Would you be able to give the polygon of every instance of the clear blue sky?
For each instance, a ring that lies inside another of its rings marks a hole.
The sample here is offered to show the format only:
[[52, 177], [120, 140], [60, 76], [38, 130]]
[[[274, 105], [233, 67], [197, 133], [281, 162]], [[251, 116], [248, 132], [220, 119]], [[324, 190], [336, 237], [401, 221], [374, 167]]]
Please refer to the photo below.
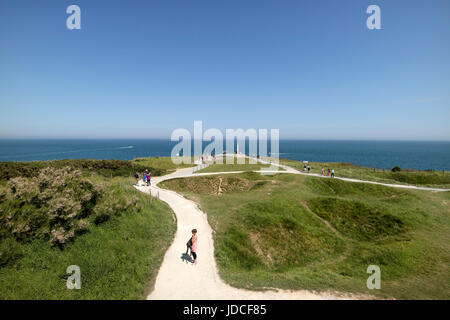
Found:
[[[450, 140], [450, 1], [387, 1], [343, 0], [339, 1], [259, 0], [179, 0], [155, 1], [47, 0], [43, 1], [1, 0], [0, 5], [0, 138], [167, 138], [176, 127], [192, 129], [194, 120], [203, 120], [205, 128], [280, 128], [281, 138], [318, 139], [401, 139]], [[371, 31], [366, 28], [366, 7], [374, 3], [381, 7], [382, 30]], [[83, 29], [70, 31], [66, 27], [66, 8], [72, 4], [80, 5]]]

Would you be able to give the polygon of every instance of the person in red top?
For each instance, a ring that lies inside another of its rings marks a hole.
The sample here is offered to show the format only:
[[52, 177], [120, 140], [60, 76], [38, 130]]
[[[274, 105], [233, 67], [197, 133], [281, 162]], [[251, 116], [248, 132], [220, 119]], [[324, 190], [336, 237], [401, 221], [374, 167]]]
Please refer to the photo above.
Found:
[[197, 230], [195, 229], [193, 229], [192, 232], [193, 235], [191, 239], [192, 239], [192, 243], [191, 252], [194, 259], [194, 262], [196, 265], [197, 261], [197, 245], [198, 241]]

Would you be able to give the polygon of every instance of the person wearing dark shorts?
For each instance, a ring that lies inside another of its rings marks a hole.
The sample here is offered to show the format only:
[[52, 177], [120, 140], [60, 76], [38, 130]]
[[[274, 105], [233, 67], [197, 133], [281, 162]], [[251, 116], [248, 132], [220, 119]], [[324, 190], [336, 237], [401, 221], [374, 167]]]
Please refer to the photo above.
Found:
[[192, 239], [192, 243], [191, 252], [194, 259], [194, 262], [196, 265], [197, 261], [197, 242], [198, 244], [197, 230], [195, 229], [193, 229], [192, 232], [193, 235], [191, 239]]

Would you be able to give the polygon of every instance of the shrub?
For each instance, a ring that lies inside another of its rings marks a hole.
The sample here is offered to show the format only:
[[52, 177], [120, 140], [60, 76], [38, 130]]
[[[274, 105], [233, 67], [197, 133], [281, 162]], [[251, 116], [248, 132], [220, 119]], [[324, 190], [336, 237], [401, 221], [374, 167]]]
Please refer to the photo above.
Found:
[[113, 176], [126, 176], [133, 175], [136, 171], [143, 172], [146, 168], [151, 171], [153, 176], [159, 176], [165, 173], [166, 169], [152, 168], [132, 161], [112, 160], [101, 160], [79, 159], [73, 159], [69, 160], [58, 160], [50, 161], [28, 162], [0, 162], [0, 180], [8, 180], [17, 177], [25, 177], [27, 178], [36, 177], [42, 169], [47, 168], [61, 169], [69, 166], [73, 170], [77, 169], [87, 175], [94, 173], [108, 177]]
[[391, 171], [394, 172], [400, 172], [402, 169], [398, 166], [396, 166], [392, 168]]
[[[137, 198], [124, 199], [114, 196], [111, 191], [104, 188], [100, 185], [95, 185], [82, 175], [82, 171], [67, 167], [59, 169], [51, 168], [40, 169], [33, 178], [16, 177], [9, 180], [8, 185], [9, 189], [0, 188], [0, 242], [7, 238], [11, 238], [15, 241], [25, 241], [37, 238], [47, 240], [53, 245], [63, 246], [78, 235], [88, 231], [91, 219], [98, 223], [108, 220], [110, 216], [117, 215], [135, 206], [137, 202]], [[2, 261], [11, 260], [2, 257]]]

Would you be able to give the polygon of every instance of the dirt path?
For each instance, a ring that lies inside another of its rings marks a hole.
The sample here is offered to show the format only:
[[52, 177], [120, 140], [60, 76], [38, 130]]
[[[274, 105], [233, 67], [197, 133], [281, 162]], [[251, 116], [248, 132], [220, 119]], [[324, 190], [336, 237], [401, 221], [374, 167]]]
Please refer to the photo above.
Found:
[[[145, 193], [149, 193], [167, 203], [173, 210], [177, 218], [177, 229], [174, 241], [166, 253], [161, 267], [157, 276], [154, 289], [146, 299], [210, 299], [225, 300], [234, 299], [238, 300], [245, 299], [265, 300], [264, 299], [370, 299], [374, 297], [336, 292], [314, 292], [306, 290], [293, 291], [273, 289], [266, 291], [253, 291], [235, 288], [225, 284], [219, 276], [214, 256], [213, 230], [208, 223], [206, 214], [199, 209], [197, 204], [170, 190], [162, 189], [157, 186], [159, 182], [170, 179], [209, 175], [240, 173], [242, 171], [225, 172], [193, 173], [200, 167], [180, 169], [173, 173], [165, 176], [152, 178], [152, 187], [142, 186], [135, 187]], [[197, 228], [199, 237], [198, 250], [198, 265], [191, 264], [189, 256], [185, 255], [187, 241], [193, 228]], [[391, 187], [433, 191], [450, 191], [446, 189], [431, 188], [390, 184], [336, 177], [335, 179], [358, 183], [372, 183]], [[273, 173], [285, 173], [309, 175], [324, 178], [329, 178], [317, 174], [305, 173], [284, 165], [275, 164], [286, 171], [273, 171]], [[271, 172], [266, 169], [265, 173]], [[257, 160], [263, 163], [267, 162]]]
[[[377, 182], [357, 179], [351, 178], [337, 177], [331, 178], [349, 182], [374, 184], [386, 186], [395, 188], [399, 188], [419, 190], [439, 192], [443, 192], [450, 191], [450, 189], [436, 188], [428, 187], [424, 187], [409, 185], [393, 184]], [[300, 171], [288, 166], [279, 164], [272, 163], [272, 165], [280, 167], [286, 171], [279, 171], [279, 173], [290, 173], [303, 175], [310, 176], [327, 179], [332, 179], [328, 176], [323, 176], [320, 174], [312, 173], [308, 173]], [[262, 163], [269, 164], [269, 162], [253, 158], [254, 159]]]
[[[177, 229], [174, 241], [166, 253], [155, 282], [155, 287], [146, 299], [214, 299], [223, 300], [234, 299], [238, 300], [245, 299], [263, 300], [268, 299], [346, 299], [365, 298], [361, 296], [355, 296], [350, 294], [333, 292], [317, 293], [305, 290], [295, 291], [282, 290], [254, 291], [234, 288], [224, 283], [218, 274], [216, 263], [214, 257], [213, 231], [208, 223], [206, 214], [199, 210], [197, 204], [172, 191], [159, 188], [157, 184], [162, 181], [171, 179], [207, 174], [192, 174], [192, 168], [185, 168], [165, 176], [152, 178], [152, 187], [142, 186], [135, 187], [140, 191], [157, 196], [171, 207], [177, 218]], [[199, 238], [198, 249], [198, 264], [194, 265], [188, 261], [189, 257], [184, 254], [186, 250], [186, 243], [194, 226], [198, 231]]]
[[[152, 187], [142, 186], [135, 187], [145, 193], [149, 193], [167, 203], [173, 210], [177, 218], [177, 229], [173, 243], [165, 254], [164, 259], [156, 279], [155, 287], [146, 299], [210, 299], [225, 300], [234, 299], [238, 300], [245, 299], [263, 300], [270, 299], [370, 299], [374, 297], [336, 292], [314, 292], [306, 290], [293, 291], [273, 289], [266, 291], [253, 291], [235, 288], [225, 284], [219, 276], [214, 256], [213, 230], [208, 223], [206, 214], [199, 209], [197, 204], [170, 190], [162, 189], [157, 186], [159, 182], [170, 179], [209, 175], [240, 173], [242, 171], [225, 172], [193, 173], [200, 167], [180, 169], [173, 173], [165, 176], [152, 178]], [[193, 265], [190, 261], [190, 257], [186, 255], [186, 243], [193, 228], [197, 228], [199, 237], [198, 250], [198, 265]], [[433, 191], [449, 191], [448, 189], [444, 189], [388, 184], [337, 177], [335, 179], [358, 183], [370, 183], [383, 185], [391, 187]], [[325, 178], [321, 175], [304, 173], [284, 165], [274, 164], [286, 170], [273, 173], [282, 173], [301, 174]]]

